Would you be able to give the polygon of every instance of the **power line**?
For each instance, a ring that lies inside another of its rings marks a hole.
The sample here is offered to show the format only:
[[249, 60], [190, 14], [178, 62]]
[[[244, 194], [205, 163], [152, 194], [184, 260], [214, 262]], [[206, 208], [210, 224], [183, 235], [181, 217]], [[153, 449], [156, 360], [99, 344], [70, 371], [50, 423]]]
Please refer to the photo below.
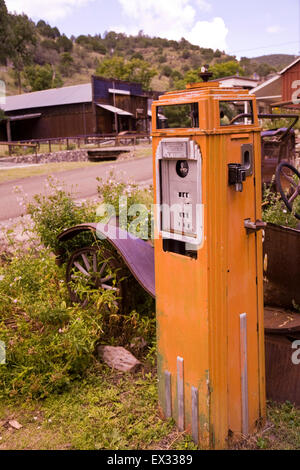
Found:
[[263, 46], [255, 48], [247, 49], [240, 50], [231, 52], [232, 54], [236, 54], [237, 53], [250, 51], [275, 47], [283, 46], [293, 44], [299, 44], [299, 41], [292, 41], [288, 42], [279, 44], [274, 44], [267, 46]]

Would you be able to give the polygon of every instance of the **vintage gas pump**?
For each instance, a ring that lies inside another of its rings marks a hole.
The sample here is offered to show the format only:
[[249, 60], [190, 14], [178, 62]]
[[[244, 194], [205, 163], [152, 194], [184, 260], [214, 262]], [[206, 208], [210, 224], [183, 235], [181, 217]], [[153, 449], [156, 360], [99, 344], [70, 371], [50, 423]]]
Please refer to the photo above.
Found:
[[152, 105], [155, 195], [156, 199], [155, 260], [158, 348], [159, 400], [165, 418], [174, 417], [181, 431], [187, 430], [202, 448], [226, 448], [229, 435], [246, 436], [254, 431], [265, 418], [265, 388], [262, 257], [261, 186], [261, 140], [255, 98], [246, 91], [219, 87], [217, 82], [190, 85], [183, 91], [167, 93]]

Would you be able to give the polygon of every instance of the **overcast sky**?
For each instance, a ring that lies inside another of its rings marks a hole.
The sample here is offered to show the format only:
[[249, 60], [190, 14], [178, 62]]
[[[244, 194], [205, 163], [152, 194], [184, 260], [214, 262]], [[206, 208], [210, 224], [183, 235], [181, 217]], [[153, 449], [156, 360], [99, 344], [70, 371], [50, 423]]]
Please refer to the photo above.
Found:
[[300, 50], [299, 38], [300, 18], [299, 8], [300, 0], [252, 0], [248, 2], [235, 0], [47, 0], [5, 0], [9, 11], [23, 12], [29, 15], [33, 20], [44, 19], [53, 26], [58, 26], [61, 31], [68, 35], [91, 34], [102, 34], [106, 31], [112, 30], [129, 34], [136, 34], [142, 29], [145, 34], [179, 40], [184, 37], [192, 43], [205, 47], [218, 48], [232, 54], [251, 57], [273, 53], [299, 54]]

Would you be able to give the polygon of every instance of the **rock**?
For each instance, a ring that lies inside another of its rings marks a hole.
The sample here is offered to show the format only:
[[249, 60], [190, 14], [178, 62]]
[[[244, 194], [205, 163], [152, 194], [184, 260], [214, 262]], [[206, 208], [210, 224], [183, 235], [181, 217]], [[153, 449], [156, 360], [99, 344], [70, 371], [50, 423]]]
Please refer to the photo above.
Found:
[[99, 346], [97, 350], [98, 354], [103, 361], [111, 368], [116, 369], [123, 372], [130, 372], [134, 373], [141, 369], [142, 365], [140, 361], [139, 361], [128, 351], [125, 348], [121, 347], [103, 346]]
[[23, 427], [19, 422], [15, 420], [11, 420], [10, 422], [9, 420], [9, 425], [14, 429], [18, 430], [22, 428]]

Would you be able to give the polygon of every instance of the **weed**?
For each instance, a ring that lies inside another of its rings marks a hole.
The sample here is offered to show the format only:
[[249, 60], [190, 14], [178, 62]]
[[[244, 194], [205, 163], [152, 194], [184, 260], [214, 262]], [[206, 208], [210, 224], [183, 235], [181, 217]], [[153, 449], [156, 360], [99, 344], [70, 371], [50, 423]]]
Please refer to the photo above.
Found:
[[[151, 237], [152, 218], [151, 209], [153, 202], [153, 190], [152, 186], [142, 189], [137, 185], [132, 183], [121, 183], [117, 181], [114, 173], [112, 170], [107, 181], [97, 177], [98, 185], [98, 194], [104, 205], [102, 220], [108, 221], [111, 215], [119, 216], [120, 227], [132, 233], [140, 238], [147, 240]], [[105, 208], [108, 206], [114, 210], [114, 214], [110, 214]]]
[[289, 212], [281, 198], [280, 194], [273, 191], [271, 187], [265, 186], [264, 190], [263, 211], [263, 220], [266, 222], [288, 227], [292, 228], [296, 228], [299, 222], [294, 215], [295, 212], [300, 212], [300, 201], [295, 201], [294, 213]]
[[[62, 249], [56, 237], [64, 229], [83, 222], [95, 220], [95, 207], [86, 203], [79, 206], [74, 203], [70, 194], [61, 187], [57, 187], [54, 180], [49, 181], [50, 194], [46, 196], [38, 195], [28, 207], [34, 226], [34, 230], [40, 237], [44, 247], [39, 250], [20, 251], [16, 250], [9, 261], [0, 268], [0, 340], [6, 344], [7, 362], [0, 369], [1, 380], [0, 389], [0, 397], [10, 397], [15, 399], [19, 396], [25, 396], [29, 399], [42, 398], [59, 393], [69, 388], [74, 380], [84, 377], [88, 370], [95, 362], [94, 352], [98, 343], [116, 345], [129, 346], [133, 338], [142, 337], [149, 344], [149, 350], [145, 354], [154, 363], [152, 346], [155, 335], [155, 325], [154, 302], [135, 281], [129, 271], [122, 268], [120, 276], [117, 271], [110, 273], [117, 276], [114, 282], [126, 283], [126, 296], [129, 300], [126, 307], [118, 302], [118, 291], [99, 288], [85, 278], [76, 279], [76, 293], [80, 299], [86, 301], [83, 309], [81, 304], [71, 304], [67, 287], [64, 281], [64, 269], [57, 266], [51, 251], [57, 252]], [[81, 246], [94, 246], [101, 258], [102, 250], [108, 248], [104, 241], [100, 243], [90, 233], [81, 235], [64, 246], [65, 255]]]
[[36, 195], [33, 201], [27, 205], [27, 210], [31, 217], [34, 224], [34, 231], [39, 235], [41, 240], [45, 247], [50, 248], [54, 253], [74, 251], [77, 247], [85, 246], [93, 243], [95, 239], [89, 233], [82, 234], [75, 239], [62, 245], [57, 238], [57, 237], [63, 230], [82, 223], [95, 222], [95, 206], [87, 202], [80, 205], [76, 204], [72, 198], [72, 194], [64, 189], [64, 187], [58, 186], [56, 181], [49, 176], [48, 183], [49, 194], [45, 195]]

